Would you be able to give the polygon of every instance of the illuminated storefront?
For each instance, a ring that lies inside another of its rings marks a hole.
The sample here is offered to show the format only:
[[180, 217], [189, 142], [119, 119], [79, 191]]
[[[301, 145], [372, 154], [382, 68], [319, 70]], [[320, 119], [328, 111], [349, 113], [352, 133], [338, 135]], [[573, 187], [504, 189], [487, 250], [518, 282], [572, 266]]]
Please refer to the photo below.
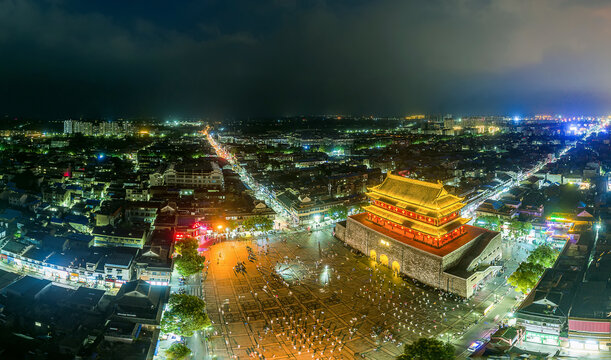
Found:
[[542, 333], [530, 331], [525, 331], [525, 341], [529, 342], [542, 344], [549, 345], [559, 345], [559, 336], [557, 335]]

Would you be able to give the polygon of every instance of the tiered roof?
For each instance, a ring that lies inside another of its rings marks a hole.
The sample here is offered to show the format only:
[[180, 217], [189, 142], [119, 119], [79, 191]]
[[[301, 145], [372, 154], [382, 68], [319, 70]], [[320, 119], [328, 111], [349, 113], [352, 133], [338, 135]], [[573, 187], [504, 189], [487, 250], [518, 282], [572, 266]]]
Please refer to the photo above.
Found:
[[466, 223], [467, 219], [461, 218], [457, 212], [464, 206], [463, 199], [447, 192], [444, 188], [442, 183], [431, 183], [395, 175], [389, 173], [384, 181], [379, 185], [369, 188], [366, 194], [373, 201], [371, 205], [364, 207], [368, 213], [387, 220], [406, 228], [438, 238], [456, 230]]
[[438, 226], [407, 218], [395, 213], [370, 204], [364, 208], [364, 210], [373, 214], [414, 230], [438, 237], [450, 232], [461, 226], [467, 222], [467, 219], [459, 218], [455, 221], [449, 222], [445, 224]]
[[431, 183], [395, 175], [389, 173], [384, 181], [379, 185], [369, 188], [366, 194], [369, 198], [381, 201], [394, 206], [429, 217], [439, 218], [448, 215], [461, 209], [464, 205], [461, 201], [464, 199], [448, 193], [444, 188], [442, 183]]

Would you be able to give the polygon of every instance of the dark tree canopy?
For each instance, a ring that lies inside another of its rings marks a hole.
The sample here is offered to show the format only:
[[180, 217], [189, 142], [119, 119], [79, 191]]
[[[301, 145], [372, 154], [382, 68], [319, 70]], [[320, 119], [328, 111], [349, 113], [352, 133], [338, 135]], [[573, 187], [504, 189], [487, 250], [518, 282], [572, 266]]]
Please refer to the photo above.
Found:
[[445, 343], [439, 340], [426, 338], [421, 338], [410, 344], [406, 344], [404, 348], [404, 353], [397, 358], [397, 360], [451, 360], [455, 358], [454, 354], [455, 350], [454, 346], [449, 343]]

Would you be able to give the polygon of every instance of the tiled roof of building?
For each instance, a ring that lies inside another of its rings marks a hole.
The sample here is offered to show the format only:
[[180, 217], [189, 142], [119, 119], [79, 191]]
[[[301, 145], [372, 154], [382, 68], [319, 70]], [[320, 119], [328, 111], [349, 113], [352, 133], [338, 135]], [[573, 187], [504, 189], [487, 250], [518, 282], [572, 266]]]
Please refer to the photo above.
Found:
[[448, 193], [444, 188], [442, 183], [431, 183], [391, 174], [388, 174], [386, 178], [382, 184], [369, 188], [368, 196], [375, 199], [388, 198], [395, 200], [397, 206], [403, 208], [421, 208], [423, 212], [430, 211], [440, 211], [445, 214], [448, 208], [452, 208], [452, 212], [463, 207], [462, 199], [454, 195]]

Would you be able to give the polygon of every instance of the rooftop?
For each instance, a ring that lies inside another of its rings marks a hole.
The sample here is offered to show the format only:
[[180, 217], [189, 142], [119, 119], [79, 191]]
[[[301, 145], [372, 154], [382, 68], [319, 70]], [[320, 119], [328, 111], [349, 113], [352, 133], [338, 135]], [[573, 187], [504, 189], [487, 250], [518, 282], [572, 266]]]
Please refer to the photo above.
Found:
[[50, 280], [46, 280], [35, 278], [30, 276], [26, 276], [9, 285], [3, 289], [3, 292], [12, 294], [13, 295], [21, 297], [34, 297], [52, 283]]
[[445, 190], [442, 183], [432, 183], [395, 175], [389, 173], [382, 184], [369, 188], [368, 197], [388, 203], [397, 207], [405, 209], [429, 216], [439, 217], [459, 210], [465, 205], [461, 202], [463, 199], [449, 193]]
[[370, 191], [378, 194], [405, 201], [421, 206], [429, 207], [435, 209], [440, 209], [456, 202], [460, 202], [462, 199], [448, 193], [444, 188], [442, 183], [432, 183], [395, 175], [389, 173], [384, 181], [379, 185], [369, 188]]
[[94, 307], [99, 303], [101, 298], [104, 296], [105, 292], [104, 290], [95, 289], [81, 286], [75, 291], [71, 295], [69, 299], [69, 303], [74, 304], [79, 306]]

